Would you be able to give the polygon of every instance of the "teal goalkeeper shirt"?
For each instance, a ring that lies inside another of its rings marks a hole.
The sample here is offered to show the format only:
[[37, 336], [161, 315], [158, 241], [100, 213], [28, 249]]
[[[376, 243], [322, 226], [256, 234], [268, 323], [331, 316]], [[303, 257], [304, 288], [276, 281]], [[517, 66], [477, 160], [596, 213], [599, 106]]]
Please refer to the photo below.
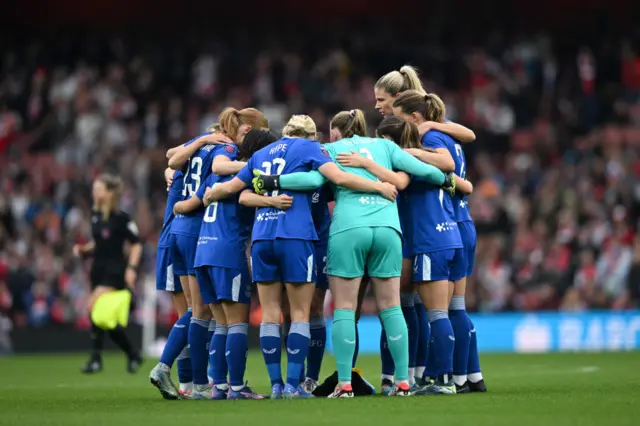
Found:
[[[358, 192], [336, 185], [335, 190], [336, 205], [334, 209], [330, 232], [330, 236], [351, 229], [361, 227], [390, 227], [401, 233], [397, 204], [386, 199], [378, 194]], [[443, 184], [446, 176], [438, 169], [433, 166], [423, 163], [404, 151], [393, 142], [382, 138], [354, 137], [323, 145], [334, 160], [338, 154], [356, 152], [391, 170], [401, 170], [424, 179], [437, 185]], [[287, 174], [280, 177], [280, 187], [284, 189], [303, 191], [314, 190], [328, 181], [317, 170], [312, 172]], [[364, 168], [345, 167], [338, 165], [341, 169], [367, 179], [378, 180], [375, 176]]]

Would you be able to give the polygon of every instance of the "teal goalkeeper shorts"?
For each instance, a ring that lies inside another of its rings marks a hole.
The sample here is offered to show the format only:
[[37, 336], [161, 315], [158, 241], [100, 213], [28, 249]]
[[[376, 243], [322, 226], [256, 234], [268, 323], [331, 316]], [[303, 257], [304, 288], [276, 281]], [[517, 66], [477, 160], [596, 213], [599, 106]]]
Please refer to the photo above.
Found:
[[402, 266], [402, 242], [401, 235], [391, 227], [361, 227], [347, 230], [330, 236], [328, 244], [327, 265], [327, 274], [343, 278], [355, 278], [363, 276], [366, 267], [369, 276], [377, 278], [400, 277]]

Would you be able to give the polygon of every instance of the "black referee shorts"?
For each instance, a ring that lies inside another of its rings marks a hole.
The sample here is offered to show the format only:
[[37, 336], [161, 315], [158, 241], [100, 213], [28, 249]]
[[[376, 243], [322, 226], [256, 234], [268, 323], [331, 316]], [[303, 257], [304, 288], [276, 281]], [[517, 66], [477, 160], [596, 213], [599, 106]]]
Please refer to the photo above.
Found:
[[126, 289], [126, 284], [124, 279], [126, 267], [118, 265], [96, 265], [94, 264], [90, 272], [90, 276], [92, 288], [93, 289], [99, 286], [110, 287], [118, 290]]

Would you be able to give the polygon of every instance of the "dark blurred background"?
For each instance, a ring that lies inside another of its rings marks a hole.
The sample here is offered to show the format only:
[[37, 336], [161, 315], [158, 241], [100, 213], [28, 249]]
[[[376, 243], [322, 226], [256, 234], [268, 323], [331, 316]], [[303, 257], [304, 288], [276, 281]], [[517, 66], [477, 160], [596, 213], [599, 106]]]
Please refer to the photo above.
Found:
[[[419, 67], [425, 87], [445, 99], [448, 117], [475, 130], [478, 141], [465, 147], [475, 191], [469, 204], [479, 233], [475, 275], [469, 285], [468, 308], [482, 312], [637, 308], [640, 303], [640, 238], [637, 233], [640, 214], [640, 25], [640, 8], [630, 0], [542, 0], [531, 2], [406, 1], [397, 4], [375, 0], [184, 2], [136, 0], [103, 2], [24, 0], [3, 5], [0, 19], [0, 336], [12, 327], [66, 324], [82, 329], [88, 326], [85, 307], [88, 290], [87, 265], [72, 259], [70, 247], [89, 236], [90, 182], [102, 170], [118, 171], [128, 184], [121, 206], [136, 218], [145, 240], [145, 272], [136, 297], [144, 303], [154, 278], [155, 246], [162, 219], [166, 193], [162, 175], [165, 150], [191, 138], [213, 123], [224, 106], [255, 106], [265, 113], [277, 131], [293, 113], [308, 113], [327, 136], [330, 116], [343, 109], [363, 108], [373, 128], [380, 118], [374, 110], [373, 85], [378, 77], [407, 63]], [[169, 300], [159, 295], [156, 310], [140, 302], [137, 320], [154, 315], [161, 326], [175, 320]]]

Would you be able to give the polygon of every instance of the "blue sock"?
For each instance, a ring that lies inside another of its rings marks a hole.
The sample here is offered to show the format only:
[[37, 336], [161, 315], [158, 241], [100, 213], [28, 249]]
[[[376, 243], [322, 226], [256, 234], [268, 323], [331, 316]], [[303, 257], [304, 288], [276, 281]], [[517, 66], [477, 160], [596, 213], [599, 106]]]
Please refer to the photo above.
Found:
[[281, 350], [280, 325], [273, 323], [261, 323], [260, 328], [260, 344], [265, 362], [272, 386], [276, 384], [284, 385], [283, 384], [281, 369]]
[[352, 364], [352, 368], [355, 368], [356, 366], [357, 361], [359, 352], [359, 340], [358, 323], [356, 322], [355, 327], [355, 331], [356, 343], [355, 345], [353, 359]]
[[228, 326], [219, 324], [215, 326], [215, 331], [211, 339], [209, 355], [209, 361], [211, 368], [213, 383], [220, 389], [227, 389], [227, 372], [226, 349]]
[[463, 376], [461, 384], [456, 380], [457, 385], [462, 385], [466, 379], [469, 356], [470, 334], [470, 322], [465, 309], [465, 303], [464, 296], [453, 296], [450, 303], [449, 310], [449, 316], [455, 338], [454, 352], [453, 357], [453, 376]]
[[244, 376], [246, 368], [248, 345], [248, 323], [239, 323], [229, 326], [226, 342], [226, 360], [229, 372], [229, 382], [232, 387], [244, 387]]
[[[414, 303], [414, 297], [413, 293], [401, 293], [401, 309], [408, 329], [409, 351], [409, 368], [411, 373], [411, 369], [416, 367], [416, 363], [418, 346], [418, 338], [419, 332], [417, 315]], [[410, 376], [410, 380], [414, 379]]]
[[380, 349], [382, 368], [382, 375], [390, 376], [394, 376], [395, 372], [395, 365], [390, 351], [388, 347], [387, 340], [387, 336], [385, 331], [383, 327], [380, 338]]
[[310, 345], [307, 360], [307, 377], [317, 381], [319, 380], [319, 375], [323, 359], [327, 337], [325, 321], [323, 317], [313, 317], [310, 322]]
[[307, 322], [294, 322], [291, 325], [287, 342], [287, 384], [297, 388], [300, 383], [300, 379], [301, 373], [304, 368], [304, 363], [308, 353], [310, 338], [310, 324]]
[[216, 323], [215, 319], [211, 319], [209, 323], [208, 330], [207, 350], [210, 350], [210, 344], [212, 340], [212, 338], [216, 329]]
[[214, 364], [212, 360], [212, 355], [213, 345], [212, 340], [214, 332], [216, 327], [216, 323], [215, 319], [211, 319], [209, 323], [208, 329], [207, 350], [209, 357], [208, 367], [207, 372], [208, 378], [210, 383], [212, 383], [214, 374], [213, 372]]
[[482, 372], [481, 371], [478, 351], [476, 331], [474, 324], [469, 317], [470, 333], [469, 356], [468, 363], [467, 374], [474, 374]]
[[193, 376], [192, 372], [191, 361], [188, 348], [186, 346], [178, 357], [177, 360], [177, 365], [178, 379], [181, 384], [187, 383], [191, 383], [193, 380]]
[[[432, 332], [431, 332], [429, 342], [427, 349], [427, 363], [424, 375], [424, 377], [428, 377], [434, 380], [437, 376], [437, 364], [436, 360], [435, 351], [434, 336]], [[430, 323], [430, 331], [432, 331], [432, 326]]]
[[207, 344], [209, 321], [195, 318], [191, 318], [188, 336], [189, 348], [191, 359], [193, 375], [193, 381], [194, 385], [206, 385], [209, 383], [207, 375], [208, 357]]
[[455, 343], [455, 339], [450, 321], [448, 317], [448, 312], [444, 310], [433, 310], [429, 309], [428, 314], [431, 326], [431, 333], [432, 337], [431, 342], [435, 359], [435, 372], [437, 376], [447, 375], [451, 374], [453, 367], [453, 354]]
[[190, 322], [191, 320], [192, 313], [189, 309], [183, 316], [178, 319], [171, 330], [161, 356], [160, 362], [170, 367], [171, 367], [182, 351], [187, 346]]
[[418, 345], [416, 357], [416, 377], [423, 377], [425, 372], [428, 358], [428, 348], [430, 337], [430, 326], [429, 324], [426, 310], [419, 297], [415, 299], [415, 305], [418, 322]]

